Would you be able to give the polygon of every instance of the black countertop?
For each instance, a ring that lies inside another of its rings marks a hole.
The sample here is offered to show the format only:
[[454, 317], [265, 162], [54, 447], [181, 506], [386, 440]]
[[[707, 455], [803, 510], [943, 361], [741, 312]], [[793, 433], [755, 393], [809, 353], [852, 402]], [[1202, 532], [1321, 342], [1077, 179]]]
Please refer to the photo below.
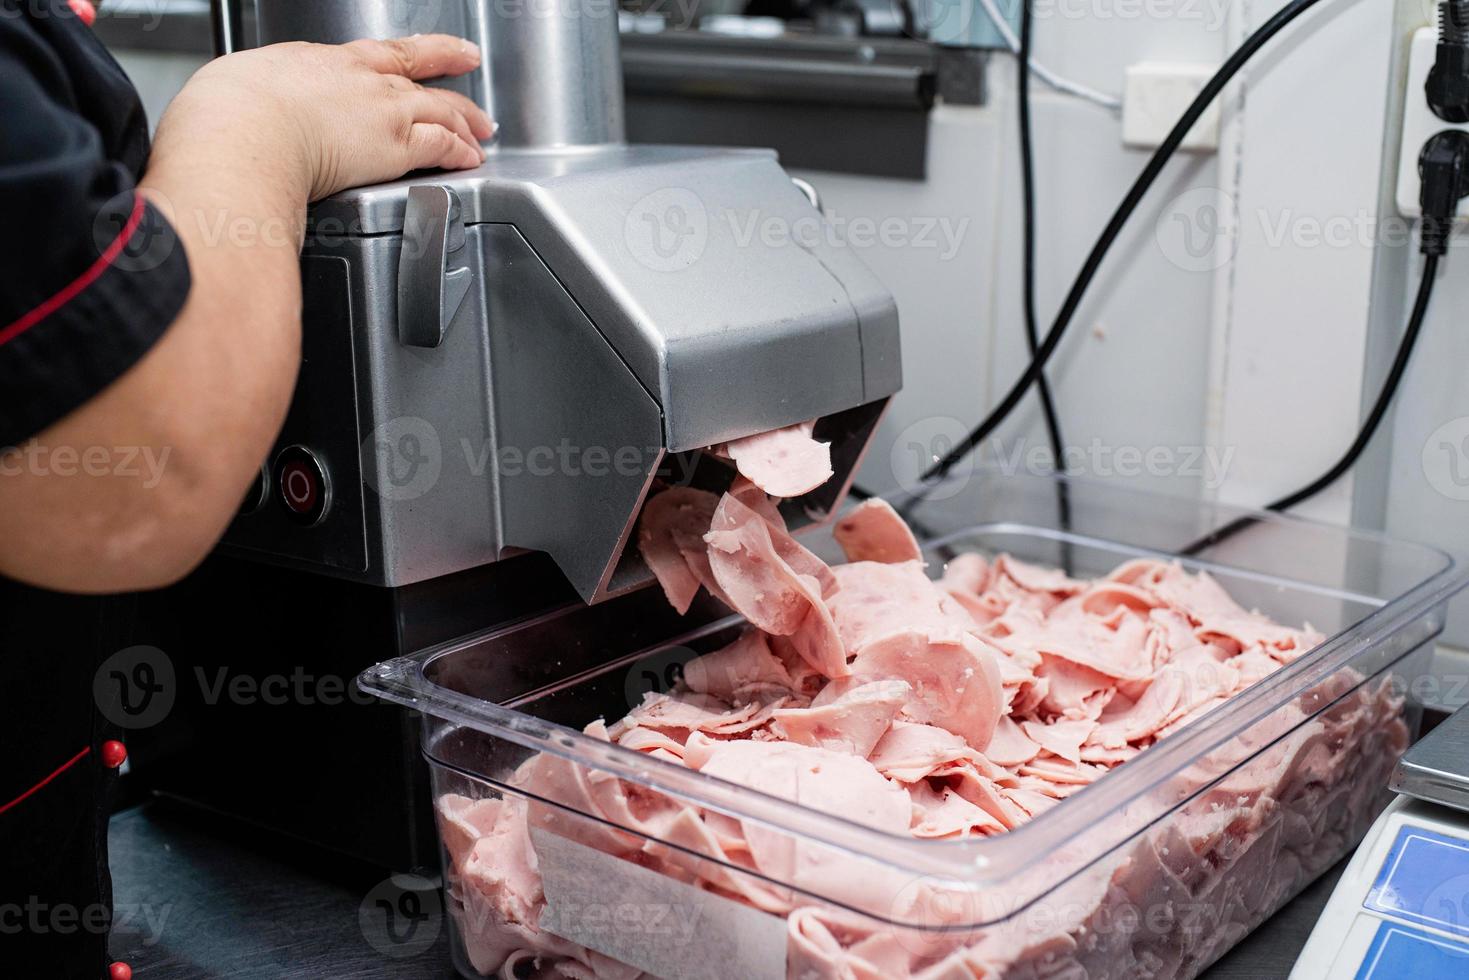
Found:
[[[154, 800], [114, 817], [110, 836], [117, 919], [113, 942], [114, 957], [130, 963], [138, 980], [345, 977], [402, 980], [448, 980], [456, 975], [449, 963], [447, 937], [435, 892], [403, 891], [415, 882], [386, 880], [381, 871], [291, 847], [197, 811]], [[1286, 977], [1344, 866], [1343, 861], [1204, 974], [1207, 980], [1263, 980]], [[389, 936], [388, 908], [418, 913], [418, 929], [401, 918]]]

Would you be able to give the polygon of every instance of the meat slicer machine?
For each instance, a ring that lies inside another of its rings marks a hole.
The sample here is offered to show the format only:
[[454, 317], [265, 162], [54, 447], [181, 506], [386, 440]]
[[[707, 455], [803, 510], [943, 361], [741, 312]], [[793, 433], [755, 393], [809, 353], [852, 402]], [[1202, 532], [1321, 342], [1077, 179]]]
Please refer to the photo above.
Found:
[[[447, 83], [480, 101], [500, 126], [487, 162], [474, 172], [428, 173], [340, 194], [313, 207], [302, 257], [304, 350], [297, 392], [279, 440], [217, 555], [185, 583], [157, 598], [143, 632], [173, 666], [179, 698], [167, 722], [150, 731], [137, 770], [151, 788], [399, 870], [436, 863], [424, 775], [411, 740], [417, 724], [349, 689], [353, 677], [370, 664], [574, 602], [587, 607], [582, 634], [565, 641], [625, 653], [679, 627], [637, 553], [634, 532], [643, 501], [663, 484], [727, 485], [733, 471], [700, 450], [737, 438], [817, 418], [816, 436], [832, 443], [834, 480], [784, 507], [794, 526], [821, 523], [840, 503], [901, 372], [895, 302], [851, 250], [825, 234], [813, 191], [794, 182], [769, 151], [626, 145], [616, 5], [612, 0], [378, 2], [257, 0], [258, 40], [337, 41], [441, 31], [475, 39], [486, 54], [479, 72]], [[233, 3], [216, 3], [216, 40], [227, 51], [242, 35]], [[288, 697], [265, 698], [260, 678], [289, 677]]]

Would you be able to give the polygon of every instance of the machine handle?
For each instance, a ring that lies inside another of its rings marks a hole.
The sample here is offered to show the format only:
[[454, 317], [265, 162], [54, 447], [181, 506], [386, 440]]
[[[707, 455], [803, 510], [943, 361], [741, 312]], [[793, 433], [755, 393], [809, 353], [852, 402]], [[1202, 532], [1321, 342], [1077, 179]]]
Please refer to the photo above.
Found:
[[450, 268], [450, 256], [464, 247], [465, 234], [458, 197], [447, 187], [439, 185], [420, 185], [410, 188], [404, 220], [402, 251], [399, 259], [398, 312], [400, 341], [407, 346], [435, 348], [440, 345], [472, 282], [473, 272], [468, 266]]
[[243, 48], [243, 22], [241, 0], [211, 0], [211, 25], [214, 51], [216, 57], [222, 57]]

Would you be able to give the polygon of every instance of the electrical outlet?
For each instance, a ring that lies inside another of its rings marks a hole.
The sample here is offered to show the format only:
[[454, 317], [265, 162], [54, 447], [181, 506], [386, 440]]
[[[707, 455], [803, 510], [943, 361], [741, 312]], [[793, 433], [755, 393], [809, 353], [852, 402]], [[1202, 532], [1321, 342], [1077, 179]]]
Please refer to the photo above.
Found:
[[[1153, 149], [1159, 146], [1217, 70], [1215, 65], [1145, 62], [1127, 67], [1122, 117], [1124, 145], [1136, 149]], [[1220, 124], [1219, 100], [1215, 99], [1179, 144], [1182, 151], [1212, 152], [1218, 149]]]
[[[1424, 145], [1434, 134], [1454, 129], [1469, 131], [1469, 123], [1461, 124], [1449, 123], [1437, 117], [1429, 107], [1425, 93], [1425, 84], [1436, 57], [1437, 29], [1425, 27], [1418, 30], [1412, 38], [1408, 69], [1403, 121], [1403, 131], [1396, 190], [1396, 203], [1401, 215], [1412, 218], [1421, 217], [1418, 159]], [[1469, 220], [1469, 199], [1459, 202], [1457, 215], [1460, 220]]]

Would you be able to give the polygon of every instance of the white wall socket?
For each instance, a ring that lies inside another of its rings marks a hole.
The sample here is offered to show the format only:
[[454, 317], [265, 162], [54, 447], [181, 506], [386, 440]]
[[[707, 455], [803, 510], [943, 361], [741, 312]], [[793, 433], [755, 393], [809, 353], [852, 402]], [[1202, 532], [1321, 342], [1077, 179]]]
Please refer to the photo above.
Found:
[[[1215, 65], [1156, 62], [1144, 62], [1127, 67], [1123, 105], [1123, 141], [1126, 146], [1138, 149], [1153, 149], [1161, 144], [1183, 113], [1217, 70]], [[1179, 149], [1195, 152], [1212, 152], [1218, 149], [1220, 124], [1219, 100], [1216, 99], [1185, 137]]]
[[[1461, 124], [1449, 123], [1437, 117], [1428, 106], [1424, 86], [1436, 58], [1437, 30], [1426, 27], [1418, 30], [1412, 39], [1405, 96], [1402, 139], [1395, 198], [1401, 215], [1412, 218], [1421, 217], [1420, 188], [1418, 161], [1423, 145], [1434, 135], [1442, 131], [1455, 129], [1469, 131], [1469, 123]], [[1457, 215], [1461, 219], [1469, 219], [1469, 198], [1459, 202]]]

